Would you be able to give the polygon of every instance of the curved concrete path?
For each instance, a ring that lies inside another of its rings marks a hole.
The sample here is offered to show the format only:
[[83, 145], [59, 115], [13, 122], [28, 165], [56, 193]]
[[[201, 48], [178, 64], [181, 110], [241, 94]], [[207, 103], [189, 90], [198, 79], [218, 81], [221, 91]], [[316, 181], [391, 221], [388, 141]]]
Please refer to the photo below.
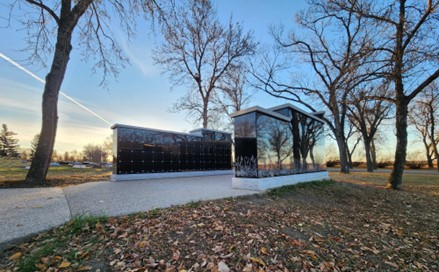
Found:
[[114, 216], [127, 214], [188, 203], [192, 201], [207, 200], [253, 194], [258, 191], [231, 189], [231, 175], [223, 175], [221, 176], [211, 176], [180, 178], [112, 182], [108, 181], [87, 183], [61, 188], [9, 189], [0, 189], [0, 251], [23, 239], [35, 234], [63, 224], [75, 216], [87, 214]]

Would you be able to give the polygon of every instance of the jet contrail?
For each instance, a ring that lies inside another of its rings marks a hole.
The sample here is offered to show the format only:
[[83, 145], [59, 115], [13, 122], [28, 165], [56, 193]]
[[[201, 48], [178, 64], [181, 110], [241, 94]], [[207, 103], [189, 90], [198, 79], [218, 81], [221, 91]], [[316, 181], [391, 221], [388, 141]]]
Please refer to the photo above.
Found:
[[[85, 110], [96, 117], [103, 121], [107, 124], [111, 126], [112, 124], [104, 118], [82, 104], [73, 98], [61, 91], [60, 90], [60, 94], [69, 100], [73, 103]], [[42, 79], [22, 66], [3, 54], [1, 53], [0, 52], [0, 57], [12, 64], [16, 67], [32, 77], [38, 81], [44, 84], [47, 83]]]

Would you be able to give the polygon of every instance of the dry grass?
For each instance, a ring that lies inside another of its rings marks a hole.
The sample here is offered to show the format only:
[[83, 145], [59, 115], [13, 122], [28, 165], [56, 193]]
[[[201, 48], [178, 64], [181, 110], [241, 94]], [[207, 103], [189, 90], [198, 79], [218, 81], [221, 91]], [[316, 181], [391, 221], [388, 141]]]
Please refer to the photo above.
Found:
[[43, 184], [29, 184], [24, 182], [28, 169], [27, 171], [24, 167], [29, 165], [29, 163], [21, 163], [21, 161], [17, 159], [8, 159], [2, 158], [0, 161], [0, 188], [14, 188], [45, 187], [62, 186], [73, 185], [88, 182], [110, 180], [111, 170], [103, 168], [85, 168], [81, 169], [68, 166], [50, 167], [47, 176], [47, 182]]

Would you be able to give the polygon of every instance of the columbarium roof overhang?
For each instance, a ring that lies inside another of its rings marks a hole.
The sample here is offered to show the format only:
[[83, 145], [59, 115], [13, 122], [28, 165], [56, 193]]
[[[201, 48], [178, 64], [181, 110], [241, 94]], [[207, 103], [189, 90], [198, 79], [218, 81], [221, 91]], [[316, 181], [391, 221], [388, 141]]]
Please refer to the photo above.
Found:
[[275, 118], [278, 119], [289, 122], [290, 120], [289, 118], [281, 114], [275, 112], [271, 110], [266, 109], [258, 106], [254, 106], [240, 111], [238, 111], [230, 115], [233, 118], [250, 113], [255, 112], [259, 112], [264, 114]]
[[274, 107], [267, 109], [270, 111], [275, 111], [287, 108], [295, 111], [305, 115], [311, 118], [320, 122], [324, 123], [324, 121], [318, 117], [318, 115], [322, 115], [325, 113], [320, 111], [318, 112], [311, 112], [313, 113], [307, 112], [289, 103], [285, 103], [287, 104], [284, 104]]

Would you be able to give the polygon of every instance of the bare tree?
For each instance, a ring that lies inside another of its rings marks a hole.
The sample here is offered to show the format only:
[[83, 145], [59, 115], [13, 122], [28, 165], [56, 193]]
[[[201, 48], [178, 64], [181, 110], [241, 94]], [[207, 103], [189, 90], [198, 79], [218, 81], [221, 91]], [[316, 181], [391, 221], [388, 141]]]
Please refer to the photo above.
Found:
[[334, 10], [342, 10], [354, 12], [356, 16], [363, 19], [363, 23], [369, 29], [376, 29], [376, 34], [369, 47], [379, 53], [376, 58], [377, 63], [384, 65], [385, 78], [393, 84], [394, 93], [390, 96], [380, 98], [395, 102], [396, 120], [395, 124], [397, 140], [393, 168], [388, 183], [388, 188], [397, 189], [402, 189], [402, 179], [407, 153], [407, 143], [408, 107], [410, 102], [432, 82], [439, 77], [439, 24], [439, 0], [416, 1], [412, 0], [388, 0], [384, 1], [362, 0], [331, 0]]
[[[348, 128], [346, 134], [346, 149], [348, 161], [349, 168], [352, 169], [353, 167], [353, 162], [352, 158], [361, 140], [361, 138], [359, 135], [359, 131], [352, 122], [348, 122]], [[349, 144], [349, 142], [353, 142], [353, 144]]]
[[57, 162], [61, 160], [62, 159], [62, 155], [58, 154], [59, 153], [55, 150], [53, 150], [51, 158], [52, 163], [53, 162]]
[[220, 83], [218, 87], [219, 91], [215, 98], [213, 102], [215, 105], [215, 110], [218, 114], [225, 113], [228, 115], [224, 118], [227, 118], [226, 126], [230, 126], [233, 125], [233, 119], [229, 117], [233, 113], [239, 111], [245, 107], [249, 102], [252, 96], [252, 95], [248, 90], [249, 87], [247, 79], [247, 70], [242, 67], [237, 67], [228, 71], [226, 75]]
[[391, 107], [392, 104], [386, 101], [368, 98], [371, 94], [376, 93], [377, 96], [385, 96], [388, 90], [386, 85], [384, 84], [375, 89], [372, 87], [368, 89], [361, 89], [355, 92], [352, 92], [349, 99], [348, 114], [350, 123], [354, 125], [361, 134], [365, 150], [367, 169], [368, 172], [373, 172], [374, 168], [374, 156], [376, 162], [376, 154], [372, 154], [375, 152], [374, 139], [379, 127], [384, 119], [388, 119]]
[[439, 132], [436, 125], [438, 124], [438, 119], [437, 115], [439, 110], [439, 89], [437, 85], [434, 81], [430, 86], [426, 88], [414, 102], [410, 108], [408, 118], [409, 118], [409, 122], [420, 134], [425, 150], [427, 161], [429, 168], [433, 168], [433, 159], [436, 159], [439, 172], [439, 152], [437, 146], [439, 142]]
[[83, 158], [82, 153], [77, 151], [78, 150], [74, 150], [70, 152], [70, 156], [73, 161], [81, 161]]
[[[57, 109], [59, 92], [66, 72], [72, 49], [73, 37], [77, 38], [76, 42], [82, 50], [84, 58], [96, 61], [93, 69], [103, 69], [103, 85], [108, 75], [117, 75], [119, 67], [123, 66], [127, 61], [121, 49], [113, 37], [110, 24], [112, 19], [117, 16], [120, 20], [120, 26], [129, 37], [133, 34], [135, 24], [134, 15], [141, 11], [152, 14], [159, 9], [155, 0], [131, 0], [122, 2], [115, 0], [104, 1], [82, 0], [75, 1], [67, 0], [50, 1], [36, 0], [27, 0], [23, 1], [11, 1], [10, 19], [19, 17], [27, 32], [27, 39], [28, 45], [26, 49], [30, 52], [30, 62], [40, 61], [44, 63], [48, 57], [52, 59], [49, 72], [46, 77], [42, 103], [42, 126], [38, 143], [30, 169], [26, 177], [26, 182], [40, 183], [45, 180], [56, 137], [58, 116]], [[20, 10], [22, 16], [14, 16], [14, 9]]]
[[89, 161], [90, 161], [96, 164], [100, 164], [105, 154], [103, 153], [105, 153], [102, 146], [94, 144], [86, 144], [88, 145], [84, 146], [83, 153], [84, 157]]
[[107, 136], [102, 145], [103, 156], [103, 160], [106, 161], [108, 160], [108, 156], [112, 156], [113, 154], [113, 140], [112, 136]]
[[[345, 129], [347, 108], [346, 101], [350, 92], [360, 84], [373, 79], [376, 75], [368, 62], [369, 44], [368, 30], [363, 27], [363, 19], [350, 12], [332, 12], [330, 2], [322, 0], [309, 1], [310, 6], [308, 10], [297, 15], [297, 23], [308, 35], [302, 39], [295, 33], [290, 33], [287, 40], [282, 40], [282, 29], [273, 29], [273, 35], [279, 46], [289, 54], [302, 58], [301, 70], [307, 69], [310, 73], [304, 77], [315, 82], [306, 82], [300, 78], [296, 78], [291, 84], [280, 81], [277, 77], [285, 71], [285, 66], [277, 62], [280, 58], [278, 54], [273, 61], [264, 58], [265, 65], [264, 72], [257, 69], [252, 74], [258, 83], [258, 87], [271, 95], [287, 99], [302, 104], [311, 110], [315, 111], [317, 102], [330, 113], [322, 117], [333, 134], [338, 146], [342, 173], [349, 173], [349, 167], [347, 153]], [[314, 106], [309, 103], [312, 99]]]
[[220, 24], [210, 0], [186, 0], [179, 9], [179, 11], [170, 16], [162, 30], [166, 41], [156, 50], [154, 58], [156, 63], [162, 65], [175, 85], [187, 85], [189, 89], [186, 94], [175, 103], [173, 107], [174, 111], [187, 111], [189, 116], [196, 122], [202, 122], [203, 127], [207, 128], [209, 124], [216, 116], [212, 111], [212, 102], [217, 94], [217, 90], [221, 80], [226, 76], [228, 71], [239, 66], [244, 57], [253, 54], [257, 45], [250, 32], [245, 33], [240, 23], [233, 23], [231, 17], [227, 26]]

